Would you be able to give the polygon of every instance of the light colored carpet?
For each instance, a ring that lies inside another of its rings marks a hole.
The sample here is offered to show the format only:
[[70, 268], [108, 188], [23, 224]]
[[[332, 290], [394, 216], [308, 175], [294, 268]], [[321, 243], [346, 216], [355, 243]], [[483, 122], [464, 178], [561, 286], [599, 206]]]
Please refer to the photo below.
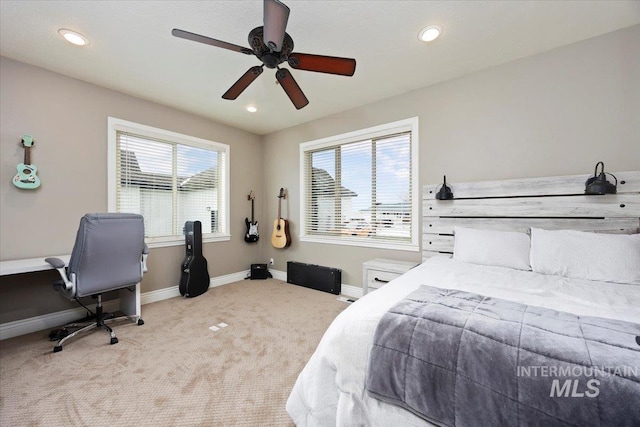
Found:
[[[130, 322], [112, 323], [120, 343], [111, 346], [107, 332], [95, 331], [69, 341], [59, 353], [52, 353], [53, 343], [48, 341], [48, 330], [0, 342], [0, 426], [293, 426], [285, 410], [285, 402], [300, 371], [315, 349], [322, 335], [335, 316], [348, 306], [333, 295], [270, 279], [265, 281], [243, 281], [210, 289], [207, 293], [192, 299], [175, 298], [143, 306], [141, 312], [146, 325], [138, 326]], [[214, 332], [208, 328], [221, 323], [229, 325]]]

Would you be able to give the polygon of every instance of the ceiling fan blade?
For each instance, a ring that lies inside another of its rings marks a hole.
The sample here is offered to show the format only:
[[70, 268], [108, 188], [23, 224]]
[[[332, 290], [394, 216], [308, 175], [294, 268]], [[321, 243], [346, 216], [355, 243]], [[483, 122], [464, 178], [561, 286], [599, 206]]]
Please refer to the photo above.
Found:
[[296, 108], [296, 109], [300, 109], [306, 106], [309, 102], [299, 86], [291, 74], [288, 69], [279, 69], [276, 73], [276, 77], [278, 81]]
[[215, 39], [178, 29], [172, 29], [172, 35], [181, 38], [202, 43], [246, 54], [253, 54], [253, 51], [251, 49]]
[[263, 68], [260, 66], [254, 66], [244, 73], [227, 91], [222, 97], [223, 99], [234, 100], [260, 75], [263, 71]]
[[264, 34], [263, 36], [264, 44], [274, 51], [279, 52], [281, 51], [285, 34], [288, 18], [290, 12], [289, 8], [278, 0], [264, 0]]
[[288, 60], [289, 65], [295, 69], [325, 73], [348, 76], [353, 76], [356, 66], [356, 59], [317, 55], [293, 52], [289, 55]]

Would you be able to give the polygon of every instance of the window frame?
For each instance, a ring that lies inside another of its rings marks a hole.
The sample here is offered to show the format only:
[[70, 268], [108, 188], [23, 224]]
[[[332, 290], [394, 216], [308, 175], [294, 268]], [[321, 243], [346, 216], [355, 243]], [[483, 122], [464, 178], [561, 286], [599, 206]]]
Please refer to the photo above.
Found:
[[[419, 215], [419, 122], [418, 117], [409, 118], [384, 124], [346, 133], [301, 143], [299, 151], [300, 183], [300, 242], [320, 243], [408, 251], [416, 252], [420, 250], [419, 231], [420, 224]], [[322, 236], [315, 234], [307, 234], [307, 219], [306, 202], [307, 198], [305, 157], [307, 152], [320, 149], [334, 147], [341, 145], [394, 134], [407, 131], [411, 133], [411, 217], [411, 234], [410, 241], [397, 243], [377, 241], [373, 238], [361, 237], [350, 237]]]
[[[202, 239], [203, 243], [226, 241], [231, 240], [230, 227], [230, 146], [225, 144], [150, 126], [128, 121], [113, 117], [108, 117], [108, 212], [117, 212], [117, 132], [126, 132], [149, 138], [161, 140], [171, 143], [206, 149], [214, 149], [225, 153], [224, 182], [224, 225], [224, 231], [216, 233], [203, 233]], [[159, 237], [146, 237], [145, 240], [150, 248], [184, 245], [185, 240], [183, 235], [174, 235]]]

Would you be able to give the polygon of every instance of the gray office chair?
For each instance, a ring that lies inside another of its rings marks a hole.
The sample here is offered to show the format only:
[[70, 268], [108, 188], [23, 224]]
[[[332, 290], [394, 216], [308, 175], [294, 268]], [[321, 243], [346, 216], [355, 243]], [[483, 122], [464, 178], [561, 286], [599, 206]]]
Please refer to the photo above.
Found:
[[[59, 258], [46, 258], [45, 261], [58, 270], [62, 279], [53, 286], [71, 300], [86, 296], [95, 296], [97, 300], [95, 320], [89, 324], [61, 338], [54, 348], [54, 352], [61, 352], [63, 343], [80, 333], [97, 328], [104, 328], [111, 336], [110, 344], [116, 344], [118, 340], [113, 331], [106, 323], [125, 318], [135, 321], [139, 325], [145, 324], [139, 315], [139, 299], [134, 313], [119, 317], [108, 317], [103, 311], [101, 295], [105, 292], [132, 287], [134, 292], [139, 292], [135, 288], [146, 271], [146, 258], [149, 250], [144, 241], [144, 224], [142, 215], [122, 213], [103, 213], [99, 214], [87, 214], [82, 217], [68, 266]], [[68, 331], [71, 326], [79, 327], [75, 324], [66, 326], [62, 331]], [[123, 298], [121, 291], [121, 308]]]

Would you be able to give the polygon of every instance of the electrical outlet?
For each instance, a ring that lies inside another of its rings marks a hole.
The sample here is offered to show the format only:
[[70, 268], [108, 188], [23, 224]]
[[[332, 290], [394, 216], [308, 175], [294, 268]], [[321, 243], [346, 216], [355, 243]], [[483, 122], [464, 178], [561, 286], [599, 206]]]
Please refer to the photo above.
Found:
[[274, 265], [274, 260], [272, 257], [269, 262], [269, 265]]

